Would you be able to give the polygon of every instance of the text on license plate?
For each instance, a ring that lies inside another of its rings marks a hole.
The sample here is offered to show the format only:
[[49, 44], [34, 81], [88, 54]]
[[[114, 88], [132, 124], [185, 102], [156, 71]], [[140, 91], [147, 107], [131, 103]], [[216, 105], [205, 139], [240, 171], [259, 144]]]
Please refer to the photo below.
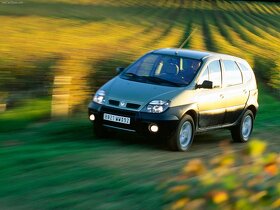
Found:
[[104, 113], [103, 118], [105, 120], [115, 122], [126, 124], [130, 124], [130, 118], [128, 117], [124, 117], [110, 114]]

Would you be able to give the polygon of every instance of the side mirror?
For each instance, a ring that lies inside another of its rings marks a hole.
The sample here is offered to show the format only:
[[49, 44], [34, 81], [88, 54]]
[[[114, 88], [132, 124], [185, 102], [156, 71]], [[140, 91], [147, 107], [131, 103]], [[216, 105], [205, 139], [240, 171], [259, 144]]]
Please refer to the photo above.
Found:
[[198, 85], [197, 83], [196, 87], [199, 88], [212, 89], [213, 87], [213, 82], [212, 81], [204, 80], [202, 84]]
[[116, 70], [117, 74], [119, 74], [126, 68], [122, 67], [117, 67]]

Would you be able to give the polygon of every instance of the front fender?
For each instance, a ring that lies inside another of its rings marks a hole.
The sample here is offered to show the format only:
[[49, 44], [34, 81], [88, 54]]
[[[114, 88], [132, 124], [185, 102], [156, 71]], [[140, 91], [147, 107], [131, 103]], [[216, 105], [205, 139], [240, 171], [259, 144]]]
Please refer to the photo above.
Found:
[[[141, 117], [147, 119], [153, 119], [157, 118], [159, 120], [181, 120], [182, 117], [189, 111], [194, 111], [196, 114], [198, 110], [197, 104], [193, 103], [195, 104], [190, 104], [178, 106], [168, 108], [166, 111], [160, 114], [155, 114], [151, 113], [141, 112]], [[197, 121], [197, 119], [193, 119], [196, 121]]]

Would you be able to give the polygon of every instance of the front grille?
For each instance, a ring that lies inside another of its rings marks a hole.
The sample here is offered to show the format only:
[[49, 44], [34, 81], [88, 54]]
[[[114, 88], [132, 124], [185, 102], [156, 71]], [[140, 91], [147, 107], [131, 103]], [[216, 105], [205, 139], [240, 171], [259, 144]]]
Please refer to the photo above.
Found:
[[[127, 103], [125, 107], [131, 109], [136, 109], [140, 108], [141, 105], [139, 104], [131, 103]], [[116, 106], [120, 106], [120, 101], [111, 99], [109, 101], [110, 106], [111, 105]]]

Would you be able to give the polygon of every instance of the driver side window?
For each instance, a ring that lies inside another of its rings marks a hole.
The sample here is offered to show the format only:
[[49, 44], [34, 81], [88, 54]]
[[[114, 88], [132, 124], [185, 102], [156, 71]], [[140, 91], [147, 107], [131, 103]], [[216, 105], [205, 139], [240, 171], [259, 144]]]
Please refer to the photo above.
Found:
[[204, 82], [202, 81], [208, 80], [213, 82], [213, 87], [216, 88], [221, 87], [222, 79], [221, 74], [221, 70], [220, 61], [218, 60], [214, 61], [212, 61], [207, 67], [202, 74], [199, 80], [198, 84], [202, 84]]
[[209, 73], [209, 80], [213, 82], [213, 88], [220, 88], [222, 83], [222, 79], [221, 68], [220, 61], [218, 60], [214, 61], [213, 61], [208, 65]]
[[198, 84], [202, 84], [204, 82], [202, 81], [209, 80], [209, 73], [208, 66], [204, 71], [200, 77]]

